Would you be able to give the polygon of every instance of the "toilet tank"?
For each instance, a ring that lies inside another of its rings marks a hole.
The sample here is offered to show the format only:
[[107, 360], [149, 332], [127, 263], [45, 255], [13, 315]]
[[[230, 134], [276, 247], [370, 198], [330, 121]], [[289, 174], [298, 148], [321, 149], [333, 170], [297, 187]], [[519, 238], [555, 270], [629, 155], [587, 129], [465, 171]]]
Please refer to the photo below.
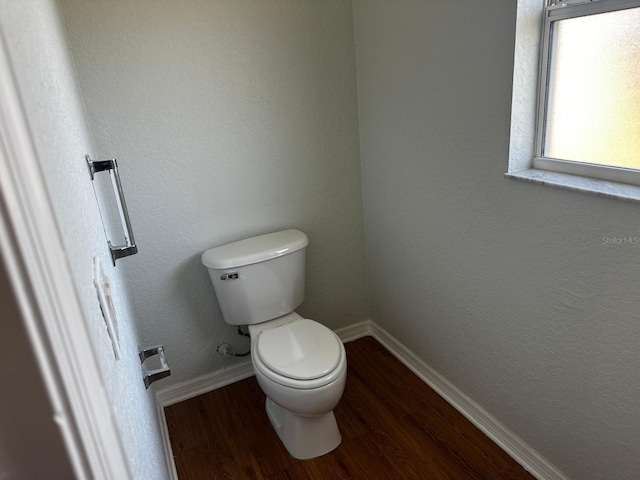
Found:
[[246, 325], [264, 322], [293, 312], [304, 300], [305, 277], [305, 251], [308, 244], [308, 238], [303, 232], [292, 229], [249, 238], [210, 249], [203, 253], [201, 259], [203, 264], [208, 270], [225, 322], [232, 325]]

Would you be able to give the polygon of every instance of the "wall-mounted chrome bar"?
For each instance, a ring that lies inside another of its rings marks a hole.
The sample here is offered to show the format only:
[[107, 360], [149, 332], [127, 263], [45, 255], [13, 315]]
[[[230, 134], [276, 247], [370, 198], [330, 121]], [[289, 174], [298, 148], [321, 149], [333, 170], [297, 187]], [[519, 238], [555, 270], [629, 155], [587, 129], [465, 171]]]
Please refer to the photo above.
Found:
[[139, 347], [139, 355], [142, 365], [146, 359], [152, 356], [159, 355], [160, 368], [152, 370], [145, 369], [144, 365], [142, 366], [143, 380], [146, 388], [148, 389], [151, 383], [166, 377], [171, 374], [164, 352], [164, 348], [161, 344], [156, 346], [143, 348]]
[[111, 241], [108, 241], [108, 245], [111, 252], [114, 267], [117, 259], [136, 254], [138, 251], [134, 238], [121, 183], [116, 159], [102, 160], [91, 160], [88, 154], [85, 157], [88, 164], [92, 182], [95, 174], [104, 171], [109, 171], [115, 194], [118, 210], [123, 227], [125, 240], [125, 244], [116, 246], [112, 245]]

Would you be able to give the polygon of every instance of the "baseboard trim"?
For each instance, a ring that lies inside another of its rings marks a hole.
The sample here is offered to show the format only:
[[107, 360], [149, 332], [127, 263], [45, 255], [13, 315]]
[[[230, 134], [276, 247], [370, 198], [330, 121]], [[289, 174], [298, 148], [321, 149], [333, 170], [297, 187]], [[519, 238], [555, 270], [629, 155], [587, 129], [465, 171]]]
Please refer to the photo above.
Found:
[[173, 385], [158, 391], [156, 394], [158, 404], [164, 407], [201, 395], [244, 379], [254, 375], [253, 369], [250, 359], [248, 358], [238, 364]]
[[372, 331], [372, 321], [370, 319], [360, 322], [335, 330], [335, 332], [339, 337], [343, 343], [346, 343], [361, 338], [365, 336], [370, 336]]
[[566, 476], [531, 447], [513, 433], [456, 387], [425, 363], [385, 330], [375, 323], [371, 321], [371, 335], [392, 354], [435, 391], [446, 401], [486, 435], [526, 470], [538, 480], [570, 480]]
[[156, 403], [159, 427], [163, 449], [165, 462], [169, 476], [169, 480], [179, 480], [172, 449], [169, 434], [164, 407], [158, 400]]
[[[370, 319], [339, 329], [335, 331], [344, 343], [366, 336], [372, 336], [385, 348], [459, 412], [493, 441], [538, 480], [570, 480], [537, 452], [513, 433], [456, 387], [429, 366], [389, 333]], [[183, 382], [158, 391], [156, 395], [161, 434], [171, 480], [178, 480], [166, 422], [164, 407], [186, 400], [253, 376], [252, 362], [248, 359], [242, 363]]]

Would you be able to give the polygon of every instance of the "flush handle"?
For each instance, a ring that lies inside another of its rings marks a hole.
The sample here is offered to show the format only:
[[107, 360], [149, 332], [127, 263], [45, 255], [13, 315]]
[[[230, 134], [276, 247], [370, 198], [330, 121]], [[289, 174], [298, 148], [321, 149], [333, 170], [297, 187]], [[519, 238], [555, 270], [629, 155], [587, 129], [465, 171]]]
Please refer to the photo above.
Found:
[[225, 280], [239, 279], [239, 276], [237, 272], [231, 272], [233, 273], [229, 273], [221, 275], [220, 279], [224, 281]]

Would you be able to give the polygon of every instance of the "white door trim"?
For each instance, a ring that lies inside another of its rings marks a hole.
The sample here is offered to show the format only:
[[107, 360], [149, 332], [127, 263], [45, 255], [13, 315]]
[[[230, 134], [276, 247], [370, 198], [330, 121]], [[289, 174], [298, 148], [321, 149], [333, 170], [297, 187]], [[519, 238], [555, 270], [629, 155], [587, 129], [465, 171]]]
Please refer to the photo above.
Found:
[[20, 101], [19, 86], [15, 80], [11, 60], [6, 49], [6, 40], [0, 35], [0, 170], [0, 245], [7, 270], [22, 312], [25, 325], [54, 410], [54, 416], [64, 439], [71, 463], [78, 478], [126, 480], [131, 478], [127, 461], [92, 347], [92, 343], [82, 312], [54, 213], [48, 197], [26, 114]]

